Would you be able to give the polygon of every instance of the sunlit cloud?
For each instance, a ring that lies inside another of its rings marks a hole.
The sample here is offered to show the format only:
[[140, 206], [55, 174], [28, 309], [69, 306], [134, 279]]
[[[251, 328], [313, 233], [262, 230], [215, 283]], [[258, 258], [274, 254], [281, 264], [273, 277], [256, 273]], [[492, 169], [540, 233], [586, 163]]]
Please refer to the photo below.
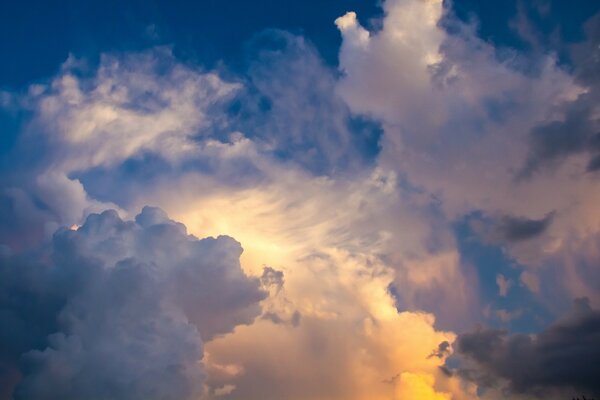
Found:
[[[543, 362], [545, 349], [573, 345], [580, 330], [590, 345], [598, 330], [590, 325], [599, 307], [600, 193], [595, 166], [598, 121], [596, 76], [590, 66], [576, 58], [570, 70], [555, 53], [504, 51], [480, 37], [475, 22], [464, 22], [442, 0], [385, 0], [383, 16], [369, 24], [352, 10], [333, 20], [341, 36], [338, 66], [328, 65], [307, 37], [270, 29], [249, 38], [242, 72], [219, 64], [210, 69], [186, 59], [172, 46], [154, 46], [146, 50], [102, 53], [96, 63], [71, 55], [52, 78], [31, 84], [26, 91], [1, 91], [0, 108], [26, 112], [16, 143], [3, 161], [12, 167], [0, 173], [0, 325], [12, 328], [0, 337], [0, 382], [15, 394], [0, 392], [0, 399], [29, 398], [374, 400], [535, 398], [577, 389], [596, 390], [592, 382], [548, 373], [541, 361], [531, 365], [534, 389], [529, 391], [515, 367], [528, 353]], [[594, 46], [594, 19], [575, 55]], [[564, 133], [574, 126], [585, 127], [574, 145], [565, 144]], [[578, 297], [574, 313], [546, 327]], [[566, 361], [579, 361], [576, 345]], [[513, 327], [538, 334], [509, 333]]]

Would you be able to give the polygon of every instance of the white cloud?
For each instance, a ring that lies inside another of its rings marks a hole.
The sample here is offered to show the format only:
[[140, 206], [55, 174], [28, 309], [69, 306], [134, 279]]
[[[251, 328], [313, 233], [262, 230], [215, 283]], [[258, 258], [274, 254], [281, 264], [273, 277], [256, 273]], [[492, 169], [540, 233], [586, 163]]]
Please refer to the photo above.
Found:
[[38, 112], [35, 123], [43, 126], [43, 131], [34, 130], [31, 135], [44, 135], [64, 153], [64, 158], [55, 160], [54, 167], [69, 172], [100, 166], [111, 166], [143, 151], [152, 151], [170, 160], [174, 160], [190, 152], [196, 145], [193, 138], [212, 122], [207, 114], [211, 106], [225, 99], [239, 88], [237, 84], [225, 82], [215, 73], [199, 71], [177, 62], [167, 48], [158, 48], [144, 53], [121, 56], [104, 55], [96, 72], [89, 78], [78, 77], [77, 70], [66, 64], [60, 75], [52, 81], [50, 89], [38, 98], [36, 106]]

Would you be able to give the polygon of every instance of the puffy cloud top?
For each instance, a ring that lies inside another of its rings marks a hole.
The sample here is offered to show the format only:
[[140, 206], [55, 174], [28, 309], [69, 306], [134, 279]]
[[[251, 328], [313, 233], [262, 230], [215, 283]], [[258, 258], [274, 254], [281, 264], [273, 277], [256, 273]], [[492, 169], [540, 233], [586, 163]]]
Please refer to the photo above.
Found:
[[[185, 225], [172, 221], [161, 209], [145, 207], [134, 221], [124, 221], [112, 210], [90, 215], [83, 226], [75, 230], [64, 228], [56, 232], [50, 249], [45, 256], [29, 255], [27, 264], [22, 257], [3, 256], [0, 271], [3, 278], [0, 288], [2, 325], [13, 328], [2, 336], [1, 361], [7, 368], [17, 369], [17, 360], [21, 357], [21, 380], [15, 391], [15, 399], [196, 399], [203, 391], [202, 342], [220, 334], [231, 331], [236, 325], [250, 323], [260, 312], [259, 302], [266, 296], [259, 288], [259, 280], [246, 277], [238, 260], [243, 249], [237, 241], [225, 236], [200, 240], [186, 233]], [[23, 301], [10, 302], [18, 295]]]

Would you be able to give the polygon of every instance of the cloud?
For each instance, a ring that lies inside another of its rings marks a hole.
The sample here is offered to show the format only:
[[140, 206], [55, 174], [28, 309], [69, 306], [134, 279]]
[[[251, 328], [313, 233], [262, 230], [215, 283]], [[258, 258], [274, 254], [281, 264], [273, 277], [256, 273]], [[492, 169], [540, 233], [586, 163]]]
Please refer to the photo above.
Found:
[[499, 295], [503, 297], [505, 297], [508, 293], [509, 288], [512, 286], [512, 282], [506, 279], [503, 275], [499, 274], [497, 274], [496, 279], [496, 284], [498, 285], [499, 291]]
[[446, 356], [450, 353], [450, 343], [446, 341], [444, 341], [439, 344], [437, 349], [432, 352], [428, 357], [428, 358], [435, 357], [440, 358], [440, 359], [445, 357]]
[[103, 55], [97, 69], [89, 76], [80, 77], [82, 73], [74, 61], [68, 60], [63, 67], [60, 75], [52, 81], [46, 91], [34, 100], [38, 113], [35, 124], [45, 124], [43, 130], [31, 130], [27, 136], [43, 134], [51, 147], [61, 146], [53, 149], [69, 156], [61, 160], [54, 168], [69, 172], [99, 166], [113, 165], [143, 151], [152, 151], [170, 160], [181, 156], [195, 147], [194, 136], [200, 135], [210, 122], [209, 111], [215, 103], [223, 102], [240, 87], [236, 84], [223, 81], [216, 73], [200, 71], [176, 61], [169, 49], [160, 47], [146, 52], [119, 56]]
[[[592, 91], [581, 95], [576, 101], [569, 105], [566, 117], [562, 120], [557, 120], [535, 127], [532, 131], [530, 137], [529, 154], [525, 165], [517, 177], [523, 179], [529, 177], [543, 167], [551, 166], [563, 161], [570, 155], [587, 152], [595, 156], [600, 150], [600, 138], [599, 127], [593, 116], [593, 106], [598, 96], [593, 92], [598, 90], [593, 88]], [[594, 171], [594, 158], [589, 161], [587, 171]]]
[[595, 156], [597, 157], [592, 158], [589, 163], [588, 166], [588, 171], [593, 172], [599, 171], [600, 169], [600, 156]]
[[[256, 323], [206, 344], [208, 384], [212, 392], [228, 384], [236, 386], [227, 399], [305, 398], [386, 399], [393, 395], [396, 385], [381, 383], [400, 372], [433, 375], [433, 391], [443, 390], [450, 381], [438, 371], [439, 359], [426, 359], [441, 341], [451, 341], [452, 334], [441, 328], [464, 317], [469, 306], [474, 307], [472, 292], [458, 269], [458, 257], [445, 231], [433, 229], [426, 222], [426, 210], [420, 209], [419, 200], [399, 193], [393, 177], [379, 171], [349, 180], [320, 177], [270, 164], [268, 181], [243, 189], [206, 184], [197, 176], [162, 188], [159, 205], [176, 213], [198, 237], [223, 232], [235, 237], [245, 246], [242, 261], [245, 270], [261, 279], [271, 296], [262, 303], [264, 313]], [[396, 277], [396, 270], [401, 277], [397, 299], [392, 298], [386, 289]], [[424, 309], [442, 316], [444, 322], [434, 321], [433, 315], [419, 311]], [[224, 373], [224, 366], [234, 366], [235, 374]], [[461, 387], [449, 389], [459, 397]], [[446, 314], [438, 311], [441, 304]], [[413, 327], [404, 335], [407, 326]]]
[[552, 221], [553, 217], [552, 213], [539, 220], [507, 216], [501, 219], [499, 226], [497, 228], [497, 233], [505, 240], [512, 242], [526, 240], [540, 235], [545, 231]]
[[231, 129], [240, 131], [256, 143], [261, 150], [272, 154], [280, 160], [298, 165], [303, 169], [318, 175], [347, 174], [357, 171], [373, 161], [378, 151], [379, 127], [369, 119], [353, 115], [343, 100], [335, 91], [336, 75], [335, 70], [325, 65], [314, 46], [304, 38], [282, 31], [268, 30], [255, 35], [246, 45], [248, 64], [247, 79], [244, 93], [237, 97], [231, 108], [232, 112]]
[[[478, 39], [474, 26], [457, 22], [440, 1], [387, 0], [381, 31], [367, 32], [352, 12], [336, 20], [343, 37], [339, 72], [324, 65], [314, 47], [303, 38], [274, 30], [256, 35], [247, 46], [248, 68], [240, 76], [203, 70], [180, 61], [165, 47], [141, 53], [103, 55], [96, 69], [71, 58], [48, 85], [37, 86], [19, 99], [33, 115], [12, 155], [15, 169], [0, 175], [5, 190], [0, 198], [0, 218], [8, 228], [0, 235], [7, 320], [13, 328], [3, 340], [2, 379], [19, 385], [20, 398], [35, 397], [50, 380], [58, 382], [47, 396], [90, 398], [95, 391], [111, 398], [145, 398], [173, 386], [173, 395], [246, 400], [271, 398], [368, 400], [411, 398], [476, 399], [477, 385], [439, 366], [452, 352], [453, 332], [483, 317], [480, 293], [489, 286], [509, 303], [520, 282], [551, 306], [578, 292], [597, 302], [598, 196], [593, 174], [572, 174], [585, 170], [590, 154], [578, 153], [521, 181], [514, 178], [530, 154], [531, 130], [567, 118], [569, 105], [585, 93], [584, 82], [561, 69], [552, 55], [500, 54], [491, 44]], [[481, 213], [509, 259], [524, 270], [500, 275], [493, 271], [486, 283], [463, 259], [453, 226], [472, 212]], [[146, 209], [132, 221], [128, 221], [144, 204], [156, 204], [185, 225], [174, 223], [158, 209]], [[497, 316], [507, 322], [517, 314], [509, 307], [495, 310]], [[60, 226], [83, 225], [76, 231], [61, 229], [50, 244], [43, 241]], [[198, 240], [186, 235], [186, 228], [198, 237], [229, 235], [242, 244], [226, 237]], [[119, 213], [94, 213], [112, 207]], [[97, 381], [87, 377], [96, 369]]]
[[[80, 224], [87, 214], [110, 208], [120, 209], [114, 202], [99, 200], [88, 194], [78, 175], [93, 169], [114, 168], [126, 161], [150, 153], [168, 162], [177, 164], [186, 160], [191, 151], [198, 148], [197, 140], [212, 122], [211, 112], [220, 107], [239, 88], [238, 84], [226, 82], [214, 73], [201, 71], [177, 61], [169, 49], [158, 47], [142, 53], [101, 55], [98, 67], [93, 68], [72, 56], [62, 66], [58, 75], [44, 85], [35, 85], [25, 94], [15, 95], [21, 108], [29, 112], [32, 117], [24, 123], [16, 144], [3, 161], [12, 167], [0, 175], [3, 185], [0, 214], [8, 218], [13, 215], [29, 214], [13, 225], [24, 231], [35, 232], [35, 237], [45, 239], [61, 225]], [[0, 228], [0, 240], [6, 243], [14, 233]], [[33, 241], [23, 233], [21, 245]]]
[[[340, 53], [338, 92], [353, 112], [373, 118], [381, 123], [384, 131], [377, 166], [401, 178], [406, 187], [434, 199], [441, 219], [450, 224], [477, 213], [498, 222], [493, 235], [509, 257], [542, 282], [552, 281], [553, 294], [540, 292], [549, 307], [568, 303], [574, 296], [587, 295], [595, 305], [598, 300], [597, 290], [589, 286], [590, 277], [598, 278], [585, 265], [595, 253], [595, 246], [583, 244], [598, 242], [600, 217], [595, 200], [600, 194], [596, 174], [586, 173], [596, 165], [597, 104], [595, 86], [596, 18], [588, 24], [587, 40], [573, 47], [574, 73], [566, 70], [551, 52], [522, 53], [516, 50], [502, 51], [479, 37], [476, 24], [461, 22], [442, 1], [387, 0], [383, 5], [385, 12], [381, 30], [369, 33], [351, 13], [337, 20], [343, 41]], [[555, 153], [558, 158], [543, 156], [544, 161], [528, 179], [517, 179], [522, 167], [540, 155]]]
[[[102, 54], [97, 67], [71, 56], [62, 66], [58, 74], [46, 84], [33, 85], [28, 92], [14, 95], [20, 106], [32, 115], [24, 124], [16, 145], [5, 161], [12, 167], [0, 175], [5, 190], [0, 194], [5, 198], [0, 213], [8, 219], [17, 212], [14, 203], [27, 202], [30, 216], [19, 220], [23, 230], [37, 234], [20, 236], [20, 244], [45, 238], [61, 225], [80, 224], [87, 214], [113, 208], [124, 214], [134, 200], [161, 180], [179, 180], [181, 176], [194, 171], [215, 177], [221, 185], [242, 185], [262, 179], [270, 160], [290, 164], [315, 174], [350, 173], [371, 162], [378, 151], [377, 142], [381, 130], [366, 118], [354, 116], [335, 92], [335, 71], [324, 65], [313, 46], [301, 37], [278, 31], [268, 31], [256, 36], [248, 45], [248, 70], [246, 76], [224, 78], [216, 71], [206, 71], [176, 59], [169, 48], [159, 47], [136, 53]], [[0, 241], [12, 245], [14, 233], [0, 230]]]
[[588, 299], [576, 299], [574, 311], [535, 335], [513, 334], [501, 330], [483, 329], [458, 335], [453, 347], [458, 353], [474, 363], [474, 369], [464, 369], [464, 375], [492, 385], [498, 385], [498, 380], [508, 383], [510, 390], [519, 393], [531, 393], [543, 397], [554, 390], [560, 390], [571, 395], [574, 391], [591, 396], [597, 396], [600, 392], [600, 386], [597, 379], [599, 373], [600, 355], [597, 345], [600, 333], [600, 311], [590, 308]]
[[[473, 26], [463, 24], [454, 18], [441, 1], [390, 0], [384, 3], [386, 14], [381, 31], [370, 35], [363, 45], [351, 35], [349, 22], [340, 27], [343, 42], [340, 52], [340, 69], [343, 75], [337, 86], [338, 91], [354, 112], [373, 116], [382, 123], [384, 130], [379, 166], [391, 168], [403, 175], [415, 186], [438, 196], [444, 209], [452, 216], [476, 209], [496, 211], [515, 207], [503, 192], [521, 196], [522, 188], [514, 187], [513, 172], [525, 157], [529, 130], [545, 119], [567, 100], [575, 98], [582, 91], [568, 74], [559, 68], [552, 57], [546, 56], [536, 60], [499, 58], [491, 45], [478, 38]], [[532, 62], [539, 66], [536, 74], [524, 74], [518, 62]], [[354, 29], [363, 29], [356, 20]]]
[[262, 285], [268, 288], [274, 288], [275, 291], [278, 292], [283, 288], [284, 284], [284, 272], [276, 270], [270, 267], [265, 267], [261, 276], [261, 281]]
[[63, 228], [55, 233], [51, 247], [40, 254], [2, 257], [1, 271], [3, 279], [0, 288], [2, 326], [11, 326], [2, 336], [0, 354], [2, 364], [22, 376], [14, 392], [14, 399], [39, 398], [190, 399], [199, 397], [204, 391], [203, 342], [231, 330], [237, 325], [251, 323], [260, 312], [259, 302], [266, 296], [256, 279], [248, 278], [241, 270], [239, 260], [242, 249], [236, 241], [224, 236], [199, 240], [187, 234], [185, 226], [170, 220], [161, 209], [145, 207], [134, 221], [124, 221], [112, 210], [90, 215], [82, 226], [75, 230]]

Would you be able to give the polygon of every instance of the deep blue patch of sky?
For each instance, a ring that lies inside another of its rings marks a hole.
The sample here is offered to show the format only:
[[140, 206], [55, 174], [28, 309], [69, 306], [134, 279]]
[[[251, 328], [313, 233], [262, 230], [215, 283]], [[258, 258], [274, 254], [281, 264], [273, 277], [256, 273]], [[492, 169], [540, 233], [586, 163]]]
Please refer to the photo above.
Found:
[[[328, 64], [335, 65], [341, 37], [333, 24], [334, 19], [350, 10], [356, 11], [362, 23], [368, 28], [382, 13], [378, 0], [320, 0], [316, 1], [228, 0], [85, 0], [25, 0], [5, 2], [0, 6], [0, 53], [5, 61], [0, 64], [0, 88], [18, 88], [31, 82], [51, 76], [70, 53], [92, 59], [102, 52], [120, 50], [138, 50], [157, 44], [171, 44], [179, 57], [197, 62], [210, 68], [220, 61], [235, 69], [242, 61], [243, 43], [256, 33], [268, 28], [284, 29], [303, 35], [314, 43]], [[581, 39], [583, 22], [600, 9], [600, 2], [594, 0], [552, 1], [528, 1], [506, 0], [500, 1], [454, 0], [449, 4], [460, 18], [466, 20], [475, 18], [479, 21], [481, 37], [500, 45], [523, 48], [528, 45], [519, 36], [510, 22], [515, 19], [520, 5], [536, 28], [547, 38], [557, 28], [563, 40], [574, 41]]]
[[288, 1], [254, 0], [202, 0], [198, 1], [170, 0], [98, 0], [74, 1], [25, 0], [18, 2], [4, 2], [0, 8], [0, 51], [6, 61], [0, 64], [0, 87], [17, 88], [30, 82], [51, 76], [70, 53], [92, 59], [102, 52], [109, 51], [139, 50], [158, 44], [172, 44], [178, 57], [210, 67], [221, 60], [234, 69], [241, 61], [244, 42], [258, 32], [268, 28], [284, 29], [304, 35], [315, 44], [328, 63], [335, 63], [340, 41], [339, 34], [333, 22], [335, 18], [350, 10], [355, 10], [368, 27], [370, 19], [382, 13], [376, 1], [352, 0]]

